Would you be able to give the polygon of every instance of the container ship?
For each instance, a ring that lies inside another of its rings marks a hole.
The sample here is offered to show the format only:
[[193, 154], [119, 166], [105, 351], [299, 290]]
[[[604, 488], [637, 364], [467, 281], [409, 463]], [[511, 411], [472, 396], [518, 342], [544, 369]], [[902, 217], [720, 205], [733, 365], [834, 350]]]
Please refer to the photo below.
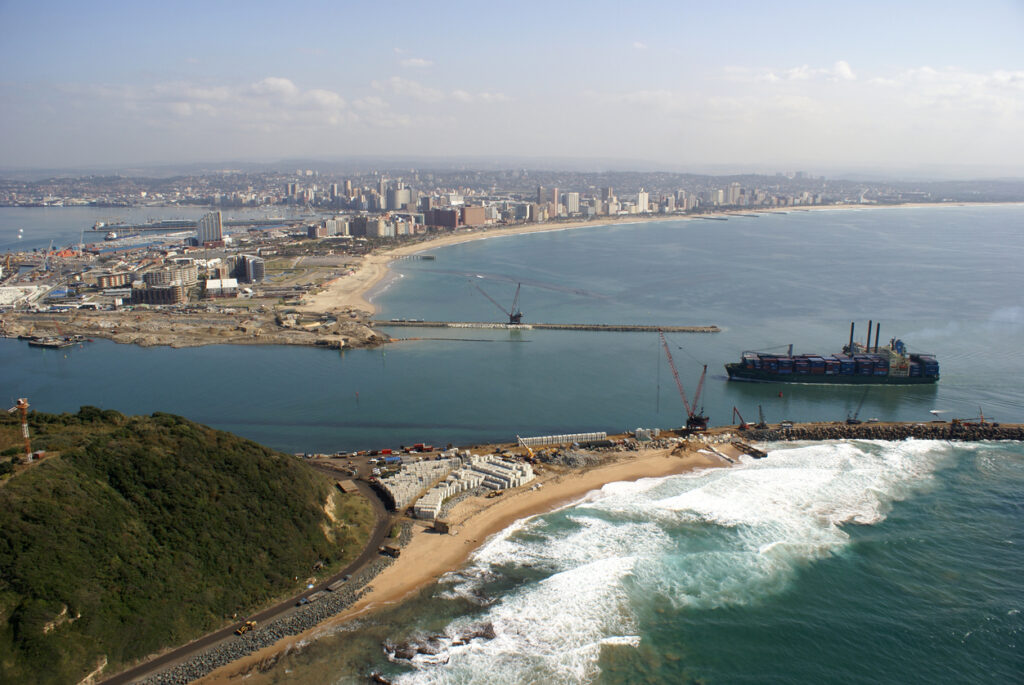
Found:
[[792, 344], [787, 355], [769, 354], [750, 351], [744, 352], [740, 362], [725, 364], [729, 380], [761, 382], [849, 384], [935, 384], [939, 379], [939, 365], [935, 355], [929, 354], [909, 353], [903, 341], [894, 338], [884, 347], [879, 346], [880, 324], [876, 325], [874, 347], [871, 341], [871, 322], [869, 322], [867, 344], [854, 343], [854, 323], [850, 328], [850, 340], [841, 353], [828, 355], [808, 354], [792, 355]]

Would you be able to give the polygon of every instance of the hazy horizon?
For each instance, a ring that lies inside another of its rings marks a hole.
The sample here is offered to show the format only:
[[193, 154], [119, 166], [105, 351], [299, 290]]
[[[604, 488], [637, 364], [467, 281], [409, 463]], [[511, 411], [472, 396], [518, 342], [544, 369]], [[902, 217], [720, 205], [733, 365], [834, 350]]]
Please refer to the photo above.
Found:
[[859, 3], [855, 8], [800, 2], [766, 5], [741, 2], [722, 8], [700, 3], [520, 3], [505, 9], [458, 2], [437, 7], [398, 1], [385, 14], [374, 6], [308, 2], [287, 6], [181, 2], [172, 8], [123, 2], [0, 5], [3, 57], [0, 164], [5, 169], [126, 168], [260, 160], [379, 158], [572, 160], [582, 165], [621, 161], [624, 170], [664, 170], [685, 173], [766, 173], [801, 170], [817, 175], [935, 178], [1024, 177], [1024, 5], [1009, 0], [971, 5]]

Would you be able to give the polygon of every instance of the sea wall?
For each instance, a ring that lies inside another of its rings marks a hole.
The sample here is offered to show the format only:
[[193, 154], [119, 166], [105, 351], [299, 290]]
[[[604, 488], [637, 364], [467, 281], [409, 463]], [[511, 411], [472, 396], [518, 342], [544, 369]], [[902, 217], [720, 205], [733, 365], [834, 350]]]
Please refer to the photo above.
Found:
[[942, 423], [912, 423], [891, 424], [887, 423], [850, 425], [843, 423], [821, 424], [797, 424], [790, 428], [772, 428], [762, 429], [750, 428], [744, 431], [738, 431], [738, 435], [757, 441], [832, 440], [848, 439], [899, 440], [910, 438], [936, 440], [969, 441], [1000, 440], [1024, 440], [1024, 426], [1018, 424], [997, 426], [993, 424], [973, 425]]

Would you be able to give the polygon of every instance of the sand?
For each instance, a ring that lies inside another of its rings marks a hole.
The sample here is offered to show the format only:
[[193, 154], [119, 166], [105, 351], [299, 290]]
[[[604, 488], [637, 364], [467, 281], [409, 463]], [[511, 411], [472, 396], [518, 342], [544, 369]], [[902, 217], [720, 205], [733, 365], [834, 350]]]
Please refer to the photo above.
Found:
[[904, 208], [950, 206], [963, 206], [964, 203], [937, 204], [933, 203], [908, 203], [897, 205], [865, 205], [855, 204], [765, 208], [755, 207], [694, 215], [661, 214], [620, 216], [581, 221], [566, 221], [526, 224], [503, 228], [462, 228], [450, 233], [365, 256], [352, 273], [324, 283], [320, 293], [306, 296], [306, 303], [296, 309], [312, 312], [325, 312], [349, 309], [359, 309], [371, 316], [378, 312], [375, 306], [368, 298], [370, 293], [388, 274], [388, 265], [396, 258], [438, 248], [482, 239], [542, 232], [580, 229], [599, 226], [633, 224], [659, 221], [698, 220], [702, 217], [708, 217], [781, 212], [789, 213], [809, 211], [848, 210], [862, 210], [882, 208]]
[[486, 228], [458, 229], [454, 232], [423, 241], [419, 241], [363, 257], [363, 261], [352, 273], [324, 283], [321, 292], [305, 297], [306, 303], [297, 309], [302, 311], [321, 312], [348, 309], [360, 309], [372, 315], [376, 313], [376, 307], [367, 298], [369, 293], [388, 273], [388, 264], [397, 258], [441, 247], [483, 239], [531, 233], [587, 228], [595, 226], [669, 220], [678, 217], [658, 215], [629, 217], [610, 217], [597, 220], [578, 222], [555, 222], [522, 225], [506, 228]]
[[274, 645], [216, 670], [200, 681], [204, 683], [227, 683], [245, 675], [261, 662], [306, 642], [344, 622], [373, 610], [399, 602], [449, 572], [460, 568], [475, 550], [489, 538], [519, 520], [555, 510], [578, 500], [608, 483], [679, 474], [702, 468], [729, 466], [723, 460], [705, 453], [689, 452], [673, 455], [667, 448], [619, 455], [616, 461], [581, 471], [545, 472], [534, 481], [544, 484], [538, 489], [531, 489], [533, 483], [497, 498], [474, 497], [459, 503], [448, 517], [452, 532], [444, 536], [419, 525], [399, 558], [372, 581], [371, 591], [349, 609], [302, 634], [282, 639]]

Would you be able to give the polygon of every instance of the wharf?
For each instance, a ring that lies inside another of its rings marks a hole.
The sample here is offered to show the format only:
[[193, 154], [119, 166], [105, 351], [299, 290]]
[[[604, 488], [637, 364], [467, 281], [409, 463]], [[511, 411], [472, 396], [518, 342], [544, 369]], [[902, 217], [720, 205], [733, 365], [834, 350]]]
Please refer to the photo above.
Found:
[[574, 330], [616, 332], [656, 332], [661, 331], [671, 333], [717, 333], [721, 330], [717, 325], [694, 326], [665, 326], [622, 324], [599, 324], [577, 323], [556, 324], [548, 323], [513, 324], [486, 322], [455, 322], [412, 320], [393, 320], [375, 320], [370, 322], [370, 326], [391, 326], [437, 328], [467, 328], [490, 329], [527, 330], [535, 329], [544, 330]]

